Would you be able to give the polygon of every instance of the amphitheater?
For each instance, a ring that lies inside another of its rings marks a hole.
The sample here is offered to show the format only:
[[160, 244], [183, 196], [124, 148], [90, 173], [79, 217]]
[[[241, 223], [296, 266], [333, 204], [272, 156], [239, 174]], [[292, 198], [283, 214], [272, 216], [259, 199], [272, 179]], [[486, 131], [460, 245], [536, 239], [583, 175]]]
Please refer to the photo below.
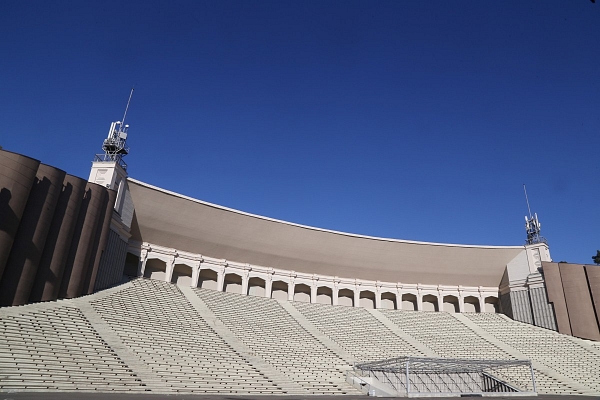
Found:
[[[388, 396], [455, 395], [481, 391], [484, 395], [515, 394], [600, 395], [600, 348], [597, 311], [600, 304], [600, 275], [595, 267], [552, 262], [545, 241], [516, 246], [477, 246], [419, 242], [363, 236], [300, 225], [233, 210], [158, 188], [128, 177], [123, 152], [102, 154], [94, 161], [88, 182], [25, 156], [0, 150], [0, 302], [0, 392], [82, 392], [251, 395], [365, 395]], [[390, 371], [371, 367], [397, 363], [407, 370], [392, 383]], [[108, 139], [122, 137], [119, 125], [112, 124]], [[515, 367], [482, 372], [482, 364]], [[409, 365], [421, 367], [409, 377]], [[489, 390], [489, 378], [500, 393]]]

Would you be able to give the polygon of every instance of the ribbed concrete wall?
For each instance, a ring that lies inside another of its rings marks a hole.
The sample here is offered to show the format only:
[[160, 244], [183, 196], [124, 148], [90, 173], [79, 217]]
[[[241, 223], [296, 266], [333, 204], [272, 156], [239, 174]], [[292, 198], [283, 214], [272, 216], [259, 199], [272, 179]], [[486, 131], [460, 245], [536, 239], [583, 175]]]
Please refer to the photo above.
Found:
[[530, 288], [529, 293], [533, 313], [534, 323], [537, 326], [557, 331], [557, 329], [553, 309], [551, 304], [548, 302], [546, 290], [544, 287], [538, 287], [536, 288]]
[[19, 226], [24, 209], [40, 163], [39, 161], [17, 154], [0, 150], [0, 279], [1, 279]]
[[0, 149], [0, 305], [21, 305], [33, 301], [53, 300], [59, 297], [74, 297], [91, 292], [101, 253], [104, 249], [107, 239], [110, 220], [115, 195], [103, 187], [66, 174], [59, 169], [40, 163], [36, 160]]
[[95, 282], [95, 290], [102, 290], [112, 286], [120, 282], [122, 278], [127, 254], [127, 242], [122, 239], [119, 234], [109, 229], [107, 245], [105, 250], [102, 255], [98, 272]]
[[543, 268], [548, 290], [548, 298], [553, 304], [556, 311], [559, 332], [572, 335], [577, 337], [600, 341], [600, 266], [543, 262]]
[[512, 309], [512, 318], [517, 321], [523, 322], [525, 323], [534, 324], [534, 322], [528, 290], [521, 290], [517, 291], [510, 291], [510, 298]]

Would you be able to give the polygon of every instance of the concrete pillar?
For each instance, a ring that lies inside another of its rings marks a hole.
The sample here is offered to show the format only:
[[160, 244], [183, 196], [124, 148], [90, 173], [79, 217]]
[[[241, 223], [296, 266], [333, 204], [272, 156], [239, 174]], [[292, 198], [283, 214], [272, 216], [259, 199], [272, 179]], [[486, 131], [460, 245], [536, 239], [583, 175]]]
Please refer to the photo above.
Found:
[[273, 273], [271, 272], [269, 272], [265, 280], [265, 293], [264, 297], [269, 298], [271, 298], [272, 290]]
[[360, 299], [360, 287], [359, 285], [355, 285], [354, 290], [354, 307], [359, 307]]
[[479, 287], [478, 295], [479, 305], [479, 309], [481, 313], [485, 312], [485, 304], [484, 295], [481, 290], [481, 287]]
[[191, 287], [196, 288], [198, 287], [198, 284], [200, 272], [203, 260], [202, 259], [198, 261], [198, 263], [192, 269]]
[[310, 302], [314, 304], [315, 303], [317, 302], [317, 294], [318, 286], [317, 281], [313, 279], [311, 287], [311, 291]]
[[166, 263], [166, 265], [165, 282], [166, 282], [170, 283], [172, 279], [177, 256], [173, 255], [171, 261]]
[[438, 312], [439, 311], [444, 311], [443, 308], [443, 293], [439, 288], [437, 292]]
[[140, 260], [138, 266], [138, 276], [142, 278], [144, 274], [147, 261], [148, 253], [148, 249], [142, 249], [140, 255]]
[[249, 276], [249, 272], [248, 270], [244, 270], [242, 274], [242, 293], [243, 295], [247, 295], [248, 294]]
[[459, 287], [458, 294], [459, 312], [462, 313], [464, 313], [464, 297], [463, 292]]
[[225, 271], [225, 267], [223, 266], [219, 266], [217, 273], [217, 290], [222, 292], [224, 287], [224, 281]]
[[400, 283], [398, 283], [396, 289], [396, 305], [398, 310], [402, 310], [403, 309], [402, 300], [403, 292], [404, 294], [403, 285]]
[[422, 311], [423, 309], [423, 300], [422, 302], [423, 295], [420, 287], [418, 285], [417, 290], [417, 297], [416, 295], [417, 301], [417, 311]]
[[379, 282], [378, 281], [376, 285], [375, 296], [375, 307], [376, 309], [380, 309], [381, 307], [381, 287], [379, 284]]
[[288, 301], [293, 301], [294, 297], [295, 287], [295, 282], [293, 278], [290, 278], [289, 282], [288, 283]]
[[339, 281], [335, 280], [334, 280], [333, 284], [332, 295], [332, 305], [338, 305], [338, 299], [339, 285]]

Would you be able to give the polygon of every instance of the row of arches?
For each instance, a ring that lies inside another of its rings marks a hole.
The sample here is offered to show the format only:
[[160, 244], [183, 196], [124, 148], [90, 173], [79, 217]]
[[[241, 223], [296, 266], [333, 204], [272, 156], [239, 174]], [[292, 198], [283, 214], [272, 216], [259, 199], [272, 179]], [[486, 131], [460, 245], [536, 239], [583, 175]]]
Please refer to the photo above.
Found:
[[454, 295], [437, 296], [430, 294], [426, 294], [420, 297], [412, 293], [404, 293], [400, 295], [387, 291], [382, 292], [379, 298], [372, 290], [354, 290], [346, 288], [342, 288], [335, 290], [327, 286], [320, 286], [313, 288], [304, 283], [296, 283], [291, 285], [281, 280], [274, 280], [268, 284], [264, 279], [256, 276], [247, 278], [246, 285], [241, 275], [232, 272], [224, 274], [220, 283], [218, 271], [207, 268], [200, 269], [195, 281], [192, 267], [184, 264], [177, 264], [173, 266], [170, 280], [167, 275], [168, 271], [166, 262], [159, 259], [148, 259], [142, 274], [146, 278], [168, 281], [178, 285], [192, 286], [201, 288], [268, 298], [333, 305], [341, 305], [353, 307], [412, 310], [418, 311], [473, 312], [499, 312], [497, 297], [489, 296], [483, 299], [483, 305], [480, 298], [475, 296], [467, 296], [461, 299]]

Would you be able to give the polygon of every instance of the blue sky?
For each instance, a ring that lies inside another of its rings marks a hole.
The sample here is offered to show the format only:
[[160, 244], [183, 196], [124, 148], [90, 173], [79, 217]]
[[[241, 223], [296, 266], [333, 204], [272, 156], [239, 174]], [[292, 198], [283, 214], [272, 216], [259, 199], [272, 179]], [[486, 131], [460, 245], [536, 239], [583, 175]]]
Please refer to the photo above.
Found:
[[136, 89], [128, 115], [130, 155], [126, 157], [131, 177], [183, 194], [244, 211], [313, 226], [361, 234], [402, 239], [466, 244], [521, 245], [525, 238], [524, 217], [527, 212], [522, 185], [526, 183], [532, 208], [538, 214], [554, 260], [587, 263], [600, 247], [599, 175], [600, 121], [600, 5], [586, 0], [556, 1], [168, 1], [109, 1], [45, 2], [5, 0], [0, 5], [0, 145], [87, 178], [93, 154], [97, 153], [112, 121], [121, 119], [132, 84]]

